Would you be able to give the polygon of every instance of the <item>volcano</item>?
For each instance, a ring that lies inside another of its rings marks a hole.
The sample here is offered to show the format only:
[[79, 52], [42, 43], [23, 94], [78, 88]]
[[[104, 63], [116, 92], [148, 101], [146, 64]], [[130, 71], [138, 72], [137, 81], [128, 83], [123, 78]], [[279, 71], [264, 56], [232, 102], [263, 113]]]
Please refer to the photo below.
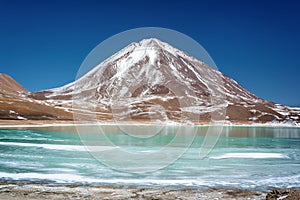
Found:
[[289, 123], [296, 124], [300, 122], [300, 109], [278, 104], [261, 99], [244, 88], [231, 78], [182, 51], [166, 43], [154, 38], [150, 38], [138, 42], [132, 43], [126, 47], [102, 62], [76, 81], [61, 87], [29, 94], [31, 98], [45, 101], [57, 108], [65, 109], [76, 114], [78, 120], [91, 120], [144, 121], [155, 120], [177, 122], [197, 121], [201, 123], [207, 123], [213, 120], [223, 120], [233, 123]]
[[[150, 38], [132, 43], [99, 64], [86, 74], [77, 80], [62, 87], [36, 92], [28, 92], [20, 86], [16, 87], [21, 92], [14, 93], [9, 88], [10, 94], [15, 93], [14, 98], [21, 95], [23, 99], [50, 107], [61, 112], [51, 113], [51, 119], [72, 119], [72, 113], [76, 120], [91, 121], [139, 122], [158, 121], [182, 123], [192, 123], [205, 124], [217, 120], [235, 124], [269, 123], [300, 124], [300, 109], [274, 103], [260, 98], [248, 91], [232, 79], [201, 61], [170, 45], [155, 38]], [[30, 114], [25, 117], [30, 119]], [[35, 120], [39, 115], [34, 115]], [[38, 110], [46, 113], [48, 111]]]

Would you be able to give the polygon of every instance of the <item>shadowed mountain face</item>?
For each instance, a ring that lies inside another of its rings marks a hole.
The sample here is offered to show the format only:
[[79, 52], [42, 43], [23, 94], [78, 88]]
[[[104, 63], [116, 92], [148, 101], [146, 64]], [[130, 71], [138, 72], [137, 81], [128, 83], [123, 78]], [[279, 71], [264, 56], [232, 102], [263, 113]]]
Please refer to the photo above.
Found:
[[266, 101], [256, 96], [245, 89], [236, 82], [213, 68], [164, 42], [152, 38], [143, 40], [138, 43], [132, 43], [98, 65], [84, 76], [74, 82], [59, 88], [27, 94], [27, 99], [43, 103], [50, 107], [69, 113], [75, 112], [76, 120], [109, 120], [113, 119], [117, 121], [151, 121], [158, 120], [163, 121], [207, 123], [213, 120], [225, 120], [235, 123], [269, 122], [288, 123], [299, 123], [300, 109], [285, 106]]

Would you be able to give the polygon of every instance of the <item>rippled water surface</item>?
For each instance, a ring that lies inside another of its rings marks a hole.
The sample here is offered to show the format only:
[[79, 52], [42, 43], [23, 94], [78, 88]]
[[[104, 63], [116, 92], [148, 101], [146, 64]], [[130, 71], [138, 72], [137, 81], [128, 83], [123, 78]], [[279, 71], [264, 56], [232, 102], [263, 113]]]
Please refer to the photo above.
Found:
[[[269, 187], [300, 188], [300, 128], [254, 127], [226, 127], [214, 148], [204, 159], [199, 159], [199, 151], [205, 134], [198, 134], [190, 148], [177, 161], [162, 169], [152, 172], [139, 174], [123, 172], [111, 169], [93, 157], [82, 144], [80, 137], [75, 133], [51, 132], [42, 132], [26, 130], [0, 130], [0, 179], [15, 181], [37, 181], [61, 184], [92, 184], [127, 185], [176, 186], [214, 187], [225, 188], [258, 189], [263, 190]], [[109, 139], [116, 145], [129, 151], [137, 151], [141, 152], [156, 151], [170, 142], [174, 136], [166, 134], [162, 136], [158, 136], [147, 143], [146, 139], [128, 140], [128, 135], [120, 134], [107, 134]], [[182, 148], [180, 144], [171, 148]], [[90, 134], [89, 138], [91, 139], [96, 135]], [[206, 128], [200, 128], [204, 133]]]

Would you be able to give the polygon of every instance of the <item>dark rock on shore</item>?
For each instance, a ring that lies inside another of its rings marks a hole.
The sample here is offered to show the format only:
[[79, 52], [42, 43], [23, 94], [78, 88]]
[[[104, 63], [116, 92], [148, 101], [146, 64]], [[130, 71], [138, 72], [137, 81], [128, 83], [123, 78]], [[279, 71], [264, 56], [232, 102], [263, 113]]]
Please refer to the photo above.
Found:
[[291, 190], [287, 189], [283, 190], [275, 189], [273, 190], [267, 194], [266, 199], [267, 200], [276, 200], [280, 199], [289, 200], [299, 200], [300, 198], [300, 191], [298, 190]]

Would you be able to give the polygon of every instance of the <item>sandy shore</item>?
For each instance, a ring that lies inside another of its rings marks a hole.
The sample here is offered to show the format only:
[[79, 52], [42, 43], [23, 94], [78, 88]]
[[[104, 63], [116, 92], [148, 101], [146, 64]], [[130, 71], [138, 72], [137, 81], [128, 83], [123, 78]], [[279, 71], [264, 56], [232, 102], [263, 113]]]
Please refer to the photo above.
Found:
[[[9, 126], [29, 126], [46, 125], [74, 125], [74, 121], [72, 120], [67, 121], [63, 120], [8, 120], [0, 119], [0, 124], [1, 128], [3, 125], [4, 127]], [[81, 122], [84, 123], [86, 122]]]
[[14, 199], [25, 200], [54, 199], [52, 200], [61, 199], [82, 199], [86, 200], [97, 199], [102, 200], [106, 199], [111, 200], [133, 199], [146, 200], [171, 200], [180, 199], [184, 200], [199, 199], [207, 200], [216, 199], [223, 199], [227, 200], [236, 199], [242, 200], [255, 199], [265, 199], [267, 194], [266, 192], [235, 190], [229, 190], [213, 189], [201, 190], [193, 188], [180, 189], [168, 188], [123, 187], [105, 186], [55, 186], [39, 184], [28, 184], [2, 183], [0, 186], [0, 200], [10, 200]]
[[45, 200], [43, 199], [57, 200], [61, 199], [68, 200], [78, 199], [83, 200], [125, 200], [129, 199], [136, 200], [134, 199], [143, 200], [173, 200], [177, 199], [186, 200], [192, 200], [196, 199], [207, 200], [264, 200], [262, 199], [271, 200], [283, 199], [288, 200], [300, 200], [300, 190], [274, 190], [270, 192], [237, 190], [223, 189], [210, 189], [202, 190], [194, 188], [180, 188], [182, 189], [166, 188], [136, 187], [130, 186], [126, 187], [110, 186], [57, 186], [42, 184], [11, 183], [3, 182], [0, 185], [0, 200]]

